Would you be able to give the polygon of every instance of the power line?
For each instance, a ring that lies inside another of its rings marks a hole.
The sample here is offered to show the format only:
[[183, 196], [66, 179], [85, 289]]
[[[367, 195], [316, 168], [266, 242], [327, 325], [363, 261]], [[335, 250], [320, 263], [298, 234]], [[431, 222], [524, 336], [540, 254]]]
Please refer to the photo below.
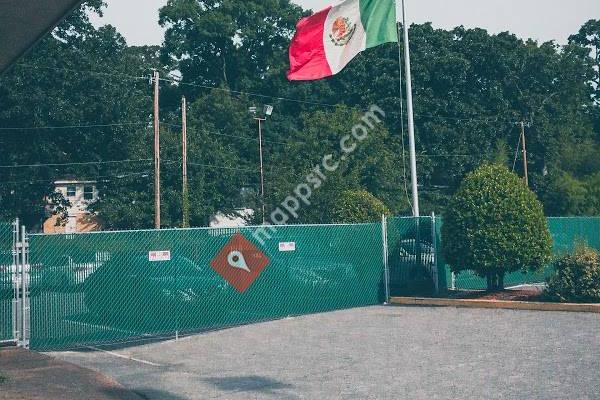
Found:
[[[98, 176], [89, 178], [83, 178], [77, 179], [83, 181], [96, 181], [107, 178], [113, 178], [122, 179], [135, 176], [139, 176], [150, 175], [153, 171], [146, 171], [144, 172], [131, 173], [123, 174], [118, 174]], [[40, 179], [38, 180], [34, 180], [12, 181], [0, 181], [0, 185], [32, 184], [37, 183], [50, 183], [54, 179]]]
[[472, 122], [476, 122], [495, 123], [499, 121], [499, 117], [497, 116], [491, 117], [493, 116], [481, 118], [473, 117], [455, 117], [439, 115], [423, 114], [415, 114], [415, 117], [419, 119], [435, 119], [450, 120], [460, 122], [467, 121]]
[[148, 76], [137, 76], [121, 73], [114, 73], [104, 72], [89, 70], [84, 70], [61, 67], [40, 66], [36, 66], [27, 64], [20, 63], [15, 66], [32, 69], [42, 69], [60, 71], [82, 74], [96, 75], [104, 77], [108, 77], [119, 78], [125, 80], [131, 80], [148, 81]]
[[146, 162], [153, 161], [153, 159], [126, 159], [128, 160], [106, 161], [83, 162], [63, 163], [32, 164], [8, 165], [0, 166], [0, 169], [32, 168], [52, 167], [71, 166], [97, 165], [107, 164], [130, 163], [142, 162]]
[[118, 127], [122, 127], [140, 125], [150, 125], [150, 122], [123, 122], [121, 123], [100, 124], [78, 125], [49, 126], [18, 127], [0, 127], [0, 131], [20, 131], [43, 130], [73, 129], [90, 129], [99, 128]]
[[[241, 136], [225, 134], [200, 130], [199, 132], [209, 135], [220, 136], [225, 137], [236, 138], [244, 140], [259, 142], [259, 139], [255, 138]], [[268, 139], [264, 139], [263, 142], [284, 145], [289, 147], [290, 143], [281, 142]], [[192, 131], [197, 131], [194, 129], [192, 129]], [[187, 131], [190, 131], [189, 127]]]
[[[0, 169], [36, 168], [72, 166], [98, 165], [117, 164], [128, 163], [149, 162], [153, 161], [153, 159], [129, 159], [125, 160], [105, 161], [82, 162], [62, 163], [29, 164], [6, 165], [0, 166]], [[190, 162], [189, 165], [198, 166], [209, 168], [241, 171], [250, 172], [254, 172], [254, 170], [227, 166], [222, 166]], [[168, 164], [181, 163], [181, 160], [163, 160], [163, 164]]]
[[[203, 134], [210, 135], [234, 138], [250, 141], [254, 141], [258, 142], [260, 139], [250, 137], [235, 135], [226, 134], [214, 132], [204, 131], [206, 130], [190, 129], [188, 126], [187, 131], [203, 133]], [[262, 141], [264, 142], [278, 144], [286, 146], [290, 146], [290, 143], [282, 142], [267, 139]], [[172, 127], [181, 127], [181, 125], [171, 123], [161, 122], [161, 124], [166, 125]]]
[[194, 166], [198, 166], [207, 168], [218, 169], [230, 170], [246, 172], [256, 172], [256, 170], [233, 167], [225, 166], [219, 166], [207, 164], [196, 163], [188, 162], [188, 165]]
[[473, 157], [476, 155], [474, 154], [440, 154], [436, 155], [428, 154], [417, 154], [417, 158], [451, 158], [455, 157], [458, 158], [469, 157]]
[[[219, 91], [232, 94], [243, 95], [254, 97], [266, 98], [283, 101], [320, 106], [324, 107], [335, 108], [342, 106], [345, 106], [351, 109], [363, 112], [367, 111], [367, 109], [349, 105], [342, 103], [333, 104], [307, 100], [301, 100], [287, 97], [267, 95], [253, 92], [242, 91], [199, 84], [185, 82], [173, 79], [161, 78], [160, 80], [178, 85], [203, 88], [204, 89]], [[422, 119], [439, 119], [461, 121], [484, 122], [489, 123], [498, 122], [500, 116], [494, 115], [495, 116], [473, 117], [455, 117], [439, 115], [423, 114], [415, 114], [415, 117]]]
[[[154, 175], [152, 170], [133, 173], [125, 173], [105, 175], [101, 175], [93, 177], [81, 177], [76, 180], [87, 181], [92, 180], [96, 181], [107, 178], [113, 178], [122, 179], [130, 177], [148, 175], [146, 176]], [[48, 178], [46, 179], [38, 179], [15, 181], [0, 181], [0, 185], [19, 184], [49, 183], [50, 183], [58, 178]], [[255, 172], [254, 170], [248, 169], [237, 168], [204, 164], [192, 163], [188, 163], [188, 165], [194, 165], [217, 169], [228, 169], [247, 172]], [[182, 162], [181, 161], [171, 160], [161, 160], [162, 164], [170, 165]], [[203, 181], [207, 183], [217, 183], [223, 180], [219, 178], [214, 180], [208, 181], [204, 179]], [[242, 182], [242, 184], [249, 185], [255, 184], [252, 182]]]
[[519, 135], [519, 140], [516, 148], [514, 160], [512, 170], [513, 173], [515, 170], [517, 161], [520, 147], [521, 145], [522, 135]]
[[[232, 94], [243, 95], [251, 97], [257, 97], [303, 104], [313, 105], [332, 108], [343, 106], [363, 112], [367, 110], [361, 108], [343, 103], [338, 103], [334, 104], [308, 100], [303, 100], [280, 96], [276, 96], [247, 91], [235, 90], [207, 85], [185, 82], [176, 79], [160, 78], [160, 81], [167, 82], [178, 85], [202, 88], [205, 89], [219, 91]], [[59, 70], [69, 72], [79, 73], [124, 79], [128, 80], [149, 81], [148, 76], [138, 76], [126, 74], [102, 72], [90, 70], [81, 70], [59, 67], [51, 67], [35, 66], [24, 64], [16, 64], [19, 66], [34, 69], [42, 69]], [[480, 113], [478, 116], [462, 117], [456, 117], [439, 115], [423, 114], [415, 114], [415, 117], [421, 119], [438, 119], [460, 121], [484, 122], [489, 123], [498, 122], [500, 116], [484, 116]]]
[[161, 78], [160, 80], [162, 81], [184, 86], [196, 87], [211, 90], [219, 91], [233, 94], [244, 95], [251, 97], [255, 97], [266, 98], [277, 100], [297, 103], [304, 104], [324, 106], [331, 107], [337, 107], [343, 105], [342, 103], [338, 104], [332, 104], [317, 102], [316, 101], [302, 100], [278, 96], [266, 95], [258, 93], [243, 91], [234, 90], [225, 88], [221, 88], [212, 86], [193, 83], [189, 83], [178, 80], [173, 79]]

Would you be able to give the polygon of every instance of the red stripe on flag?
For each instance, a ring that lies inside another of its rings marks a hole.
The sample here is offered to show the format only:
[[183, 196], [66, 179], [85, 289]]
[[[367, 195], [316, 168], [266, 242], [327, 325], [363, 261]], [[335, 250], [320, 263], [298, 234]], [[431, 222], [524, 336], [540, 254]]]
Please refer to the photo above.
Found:
[[326, 57], [324, 42], [324, 25], [331, 8], [330, 7], [309, 17], [306, 17], [300, 20], [297, 25], [297, 30], [289, 49], [290, 68], [287, 75], [289, 80], [315, 80], [330, 76], [332, 72]]

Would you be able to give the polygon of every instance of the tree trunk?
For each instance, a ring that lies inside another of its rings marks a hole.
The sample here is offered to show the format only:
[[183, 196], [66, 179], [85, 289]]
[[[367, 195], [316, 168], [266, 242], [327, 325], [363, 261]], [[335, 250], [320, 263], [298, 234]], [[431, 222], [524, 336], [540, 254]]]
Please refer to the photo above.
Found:
[[493, 292], [494, 290], [494, 282], [493, 275], [492, 273], [488, 273], [486, 277], [487, 281], [487, 291], [489, 292]]
[[498, 290], [500, 291], [504, 290], [504, 282], [505, 274], [504, 272], [500, 272], [498, 275]]

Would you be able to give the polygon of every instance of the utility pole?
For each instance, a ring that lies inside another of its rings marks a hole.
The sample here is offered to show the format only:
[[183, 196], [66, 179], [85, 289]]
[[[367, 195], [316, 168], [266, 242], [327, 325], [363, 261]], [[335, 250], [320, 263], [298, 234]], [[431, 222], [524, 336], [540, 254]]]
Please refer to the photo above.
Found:
[[402, 0], [402, 19], [404, 38], [404, 51], [405, 57], [406, 79], [407, 110], [408, 118], [409, 147], [410, 153], [410, 165], [412, 181], [412, 189], [413, 213], [415, 217], [420, 217], [417, 170], [416, 159], [415, 132], [414, 125], [414, 117], [412, 91], [411, 64], [410, 61], [409, 36], [409, 31], [406, 19], [406, 11], [405, 0]]
[[263, 225], [266, 224], [266, 212], [265, 201], [264, 178], [263, 157], [262, 134], [262, 122], [266, 122], [266, 118], [254, 118], [258, 121], [259, 133], [259, 141], [260, 163], [260, 170], [261, 188], [262, 210], [262, 219]]
[[159, 72], [155, 70], [153, 79], [154, 83], [154, 150], [155, 172], [155, 229], [161, 229], [161, 199], [160, 176], [160, 130], [159, 107]]
[[184, 95], [182, 98], [182, 154], [183, 152], [182, 161], [182, 175], [183, 188], [182, 197], [183, 215], [182, 228], [190, 228], [189, 198], [188, 187], [187, 164], [187, 103]]
[[528, 165], [527, 156], [526, 141], [525, 126], [525, 122], [521, 120], [520, 124], [521, 130], [522, 154], [523, 153], [524, 175], [524, 181], [527, 187], [529, 187], [528, 174]]
[[261, 191], [262, 213], [262, 222], [264, 226], [266, 223], [266, 212], [265, 197], [264, 178], [263, 155], [262, 125], [263, 122], [266, 122], [268, 117], [272, 116], [274, 108], [272, 105], [265, 105], [263, 110], [264, 114], [263, 118], [258, 116], [258, 108], [255, 106], [249, 107], [249, 113], [253, 115], [254, 120], [258, 121], [259, 145], [260, 169]]

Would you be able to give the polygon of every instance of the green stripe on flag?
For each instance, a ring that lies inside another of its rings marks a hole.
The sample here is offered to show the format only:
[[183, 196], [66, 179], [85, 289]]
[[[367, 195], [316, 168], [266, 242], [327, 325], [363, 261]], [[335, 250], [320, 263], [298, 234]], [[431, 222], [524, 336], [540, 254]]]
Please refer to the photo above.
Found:
[[398, 42], [398, 37], [396, 20], [396, 8], [394, 0], [360, 0], [360, 5], [361, 19], [367, 35], [366, 49], [388, 42]]

